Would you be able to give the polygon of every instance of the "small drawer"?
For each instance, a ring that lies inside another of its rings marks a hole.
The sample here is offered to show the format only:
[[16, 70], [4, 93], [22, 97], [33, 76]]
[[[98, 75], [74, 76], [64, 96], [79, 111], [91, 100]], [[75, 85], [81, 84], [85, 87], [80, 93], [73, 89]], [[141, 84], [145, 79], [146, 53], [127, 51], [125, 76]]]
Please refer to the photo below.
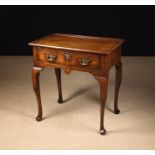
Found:
[[65, 65], [64, 52], [62, 50], [56, 49], [44, 48], [40, 47], [38, 48], [37, 49], [37, 61], [38, 61], [45, 64], [52, 64]]
[[37, 49], [37, 61], [45, 66], [50, 66], [54, 65], [73, 67], [80, 69], [84, 69], [85, 70], [93, 68], [95, 69], [95, 68], [99, 69], [101, 65], [100, 64], [100, 55], [92, 54], [81, 52], [66, 50], [59, 49], [55, 49], [39, 47]]
[[75, 66], [83, 68], [100, 68], [100, 57], [99, 55], [91, 54], [86, 53], [86, 54], [81, 52], [80, 53], [76, 53], [74, 54], [73, 52], [71, 59], [70, 65], [73, 66]]

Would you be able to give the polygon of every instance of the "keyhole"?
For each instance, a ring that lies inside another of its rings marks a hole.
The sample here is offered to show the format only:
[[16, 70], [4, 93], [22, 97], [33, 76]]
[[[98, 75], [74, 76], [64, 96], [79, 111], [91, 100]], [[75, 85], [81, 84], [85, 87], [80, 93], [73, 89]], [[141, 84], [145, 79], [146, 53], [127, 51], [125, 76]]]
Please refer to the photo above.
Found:
[[65, 59], [67, 62], [70, 58], [70, 54], [66, 53], [65, 54]]

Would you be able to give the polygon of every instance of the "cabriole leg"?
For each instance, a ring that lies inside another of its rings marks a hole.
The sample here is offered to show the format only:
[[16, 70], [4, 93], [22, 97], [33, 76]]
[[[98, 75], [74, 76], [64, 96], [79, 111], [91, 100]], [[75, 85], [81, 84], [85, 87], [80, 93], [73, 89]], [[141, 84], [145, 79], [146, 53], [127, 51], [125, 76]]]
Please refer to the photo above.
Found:
[[99, 83], [100, 87], [100, 101], [101, 99], [100, 108], [100, 134], [105, 135], [106, 133], [106, 131], [104, 127], [104, 114], [106, 101], [107, 97], [108, 85], [108, 76], [106, 77], [99, 77], [97, 76], [95, 77]]
[[55, 68], [56, 80], [57, 78], [58, 92], [59, 96], [58, 99], [58, 103], [63, 103], [62, 93], [61, 80], [61, 69], [57, 68]]
[[32, 80], [34, 92], [35, 92], [38, 104], [38, 114], [36, 118], [37, 121], [41, 121], [42, 119], [42, 110], [41, 99], [40, 92], [39, 79], [40, 71], [44, 68], [37, 67], [33, 67], [32, 72]]
[[115, 84], [115, 90], [114, 105], [114, 112], [115, 114], [119, 114], [120, 112], [120, 110], [118, 108], [118, 96], [121, 83], [122, 79], [122, 65], [121, 61], [118, 65], [117, 63], [115, 67], [116, 71]]

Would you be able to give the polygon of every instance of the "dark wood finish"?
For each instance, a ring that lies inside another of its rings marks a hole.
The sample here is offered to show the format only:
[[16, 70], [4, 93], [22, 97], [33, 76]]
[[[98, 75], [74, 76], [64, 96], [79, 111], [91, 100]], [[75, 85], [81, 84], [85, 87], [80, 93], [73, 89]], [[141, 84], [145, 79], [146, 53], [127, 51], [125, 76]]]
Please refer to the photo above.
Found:
[[61, 80], [61, 69], [57, 68], [55, 68], [55, 72], [57, 81], [58, 89], [58, 96], [59, 94], [58, 99], [58, 103], [63, 103], [62, 95], [62, 91]]
[[95, 77], [99, 83], [100, 87], [100, 98], [101, 102], [100, 107], [100, 133], [105, 135], [106, 131], [104, 125], [104, 111], [106, 102], [108, 87], [108, 83], [109, 71], [111, 67], [116, 66], [116, 81], [115, 88], [114, 109], [114, 113], [117, 114], [119, 113], [118, 104], [118, 95], [122, 77], [121, 49], [121, 47], [124, 41], [123, 39], [118, 39], [99, 37], [83, 36], [79, 35], [59, 34], [52, 34], [34, 41], [28, 44], [33, 47], [34, 67], [32, 72], [33, 80], [33, 84], [34, 90], [36, 94], [38, 102], [38, 113], [37, 120], [42, 120], [42, 111], [40, 94], [39, 83], [39, 73], [42, 68], [47, 67], [54, 67], [56, 75], [58, 87], [58, 91], [59, 95], [58, 102], [61, 103], [63, 102], [62, 96], [61, 79], [61, 69], [64, 69], [65, 72], [69, 74], [73, 70], [77, 70], [91, 73]]

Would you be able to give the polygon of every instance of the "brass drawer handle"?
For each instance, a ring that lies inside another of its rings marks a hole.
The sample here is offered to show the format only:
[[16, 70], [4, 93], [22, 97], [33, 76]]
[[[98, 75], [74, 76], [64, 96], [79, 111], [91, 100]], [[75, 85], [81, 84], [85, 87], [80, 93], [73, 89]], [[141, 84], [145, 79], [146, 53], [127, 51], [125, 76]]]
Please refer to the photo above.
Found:
[[90, 61], [90, 59], [86, 58], [83, 58], [79, 59], [79, 61], [80, 65], [85, 66], [89, 65]]
[[51, 62], [54, 62], [55, 61], [57, 56], [55, 55], [47, 55], [47, 60]]

